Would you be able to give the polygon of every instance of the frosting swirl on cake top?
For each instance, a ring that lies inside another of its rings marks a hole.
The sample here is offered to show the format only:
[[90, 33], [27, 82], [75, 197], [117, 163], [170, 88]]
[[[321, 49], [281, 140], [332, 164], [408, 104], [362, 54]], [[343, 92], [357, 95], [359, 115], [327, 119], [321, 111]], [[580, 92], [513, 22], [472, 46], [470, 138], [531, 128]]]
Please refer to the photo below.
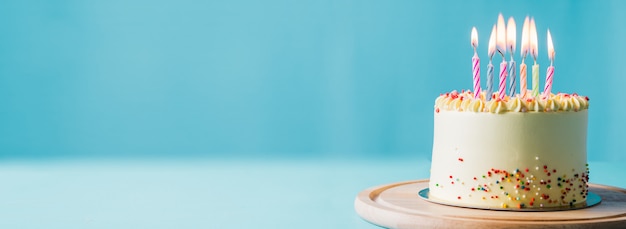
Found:
[[[499, 113], [512, 112], [561, 112], [578, 111], [588, 109], [590, 99], [586, 96], [581, 96], [575, 93], [573, 94], [560, 93], [556, 94], [551, 94], [546, 98], [537, 98], [530, 96], [523, 97], [517, 96], [512, 97], [506, 96], [503, 100], [495, 98], [495, 92], [491, 100], [487, 102], [485, 92], [481, 93], [480, 98], [475, 99], [472, 91], [463, 91], [460, 93], [456, 91], [440, 95], [435, 101], [435, 111], [456, 111], [479, 112]], [[525, 93], [528, 95], [531, 93]]]

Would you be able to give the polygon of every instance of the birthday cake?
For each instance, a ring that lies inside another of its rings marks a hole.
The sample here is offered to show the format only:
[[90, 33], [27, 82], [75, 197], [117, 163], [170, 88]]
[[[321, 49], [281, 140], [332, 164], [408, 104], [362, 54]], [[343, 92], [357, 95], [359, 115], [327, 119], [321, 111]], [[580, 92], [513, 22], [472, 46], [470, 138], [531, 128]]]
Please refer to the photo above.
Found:
[[[501, 63], [499, 91], [494, 93], [491, 88], [492, 75], [488, 76], [488, 88], [486, 92], [481, 92], [479, 77], [479, 61], [475, 53], [473, 60], [474, 66], [474, 91], [454, 91], [440, 95], [435, 101], [434, 112], [434, 133], [429, 191], [430, 198], [452, 205], [487, 209], [510, 208], [558, 208], [566, 206], [580, 206], [585, 204], [588, 194], [589, 171], [587, 164], [586, 142], [589, 99], [585, 96], [561, 93], [554, 94], [550, 92], [554, 70], [552, 63], [547, 71], [546, 86], [543, 93], [538, 93], [538, 65], [533, 66], [533, 90], [527, 90], [526, 81], [526, 67], [523, 60], [520, 66], [520, 93], [515, 92], [515, 71], [511, 71], [512, 84], [510, 93], [506, 93], [506, 62]], [[554, 61], [554, 52], [550, 34], [548, 30], [548, 56]], [[493, 54], [493, 37], [496, 29], [495, 25], [490, 40], [490, 60]], [[530, 51], [536, 59], [536, 30], [533, 47]], [[475, 29], [472, 33], [472, 44], [475, 48]], [[494, 71], [490, 61], [488, 75]], [[502, 55], [505, 50], [502, 46], [497, 49]], [[523, 52], [528, 52], [528, 46], [522, 45]], [[528, 18], [524, 24], [524, 31], [526, 31]], [[514, 49], [514, 41], [513, 47], [509, 47], [511, 54]], [[503, 24], [500, 16], [498, 24]], [[516, 64], [511, 59], [512, 68]]]
[[492, 100], [487, 102], [483, 93], [479, 99], [474, 99], [471, 92], [454, 92], [441, 95], [436, 99], [434, 117], [434, 137], [431, 172], [429, 187], [431, 196], [454, 204], [484, 208], [536, 208], [573, 205], [586, 202], [589, 173], [587, 166], [586, 145], [588, 98], [574, 94], [552, 94], [546, 99], [507, 97], [503, 100]]

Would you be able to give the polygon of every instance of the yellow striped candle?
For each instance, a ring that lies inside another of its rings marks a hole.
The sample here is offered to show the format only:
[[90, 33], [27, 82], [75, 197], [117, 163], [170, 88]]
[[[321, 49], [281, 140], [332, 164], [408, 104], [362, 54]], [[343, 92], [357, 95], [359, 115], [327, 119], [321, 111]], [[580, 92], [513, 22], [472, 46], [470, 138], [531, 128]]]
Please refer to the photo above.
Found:
[[528, 53], [530, 44], [529, 43], [530, 39], [529, 28], [529, 17], [527, 16], [524, 21], [522, 29], [521, 46], [521, 54], [522, 60], [520, 66], [520, 90], [519, 94], [521, 95], [521, 98], [525, 98], [527, 95], [527, 91], [528, 87], [527, 82], [527, 65], [525, 64], [525, 60]]

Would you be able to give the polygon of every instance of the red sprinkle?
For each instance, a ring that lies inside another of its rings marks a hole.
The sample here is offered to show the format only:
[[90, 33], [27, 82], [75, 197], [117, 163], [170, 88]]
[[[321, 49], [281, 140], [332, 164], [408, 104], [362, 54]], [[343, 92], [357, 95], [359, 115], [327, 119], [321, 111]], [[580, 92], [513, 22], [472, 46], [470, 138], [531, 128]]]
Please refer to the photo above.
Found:
[[448, 177], [452, 179], [454, 177], [451, 175]]
[[458, 158], [459, 161], [463, 162], [464, 161], [463, 158]]
[[461, 199], [461, 196], [456, 197], [459, 199]]
[[437, 112], [435, 113], [437, 113], [441, 112], [440, 111], [439, 107], [438, 109], [437, 107], [435, 111]]

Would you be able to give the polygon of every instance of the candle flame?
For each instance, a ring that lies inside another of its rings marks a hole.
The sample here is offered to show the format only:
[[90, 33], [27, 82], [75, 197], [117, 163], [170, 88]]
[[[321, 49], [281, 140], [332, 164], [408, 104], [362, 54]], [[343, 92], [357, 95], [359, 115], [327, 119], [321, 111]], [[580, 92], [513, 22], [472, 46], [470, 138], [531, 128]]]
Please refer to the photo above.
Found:
[[504, 19], [501, 13], [500, 13], [498, 17], [497, 24], [497, 29], [496, 41], [497, 51], [503, 55], [506, 53], [506, 27]]
[[508, 50], [511, 54], [512, 56], [515, 51], [516, 45], [516, 25], [514, 20], [511, 16], [508, 20], [507, 27], [506, 25], [507, 36], [507, 46]]
[[552, 37], [549, 29], [548, 28], [547, 35], [547, 40], [548, 56], [551, 61], [554, 61], [555, 53], [552, 40]]
[[477, 48], [478, 44], [478, 37], [476, 27], [473, 27], [471, 33], [471, 45], [475, 48], [473, 49]]
[[530, 34], [530, 52], [534, 59], [536, 60], [538, 55], [538, 47], [537, 34], [536, 25], [533, 17], [530, 20], [529, 36]]
[[527, 56], [529, 47], [529, 23], [529, 17], [527, 16], [524, 21], [522, 30], [521, 45], [521, 55], [524, 59]]
[[489, 39], [488, 50], [488, 54], [490, 58], [491, 59], [495, 53], [496, 39], [496, 25], [493, 25], [492, 31]]

